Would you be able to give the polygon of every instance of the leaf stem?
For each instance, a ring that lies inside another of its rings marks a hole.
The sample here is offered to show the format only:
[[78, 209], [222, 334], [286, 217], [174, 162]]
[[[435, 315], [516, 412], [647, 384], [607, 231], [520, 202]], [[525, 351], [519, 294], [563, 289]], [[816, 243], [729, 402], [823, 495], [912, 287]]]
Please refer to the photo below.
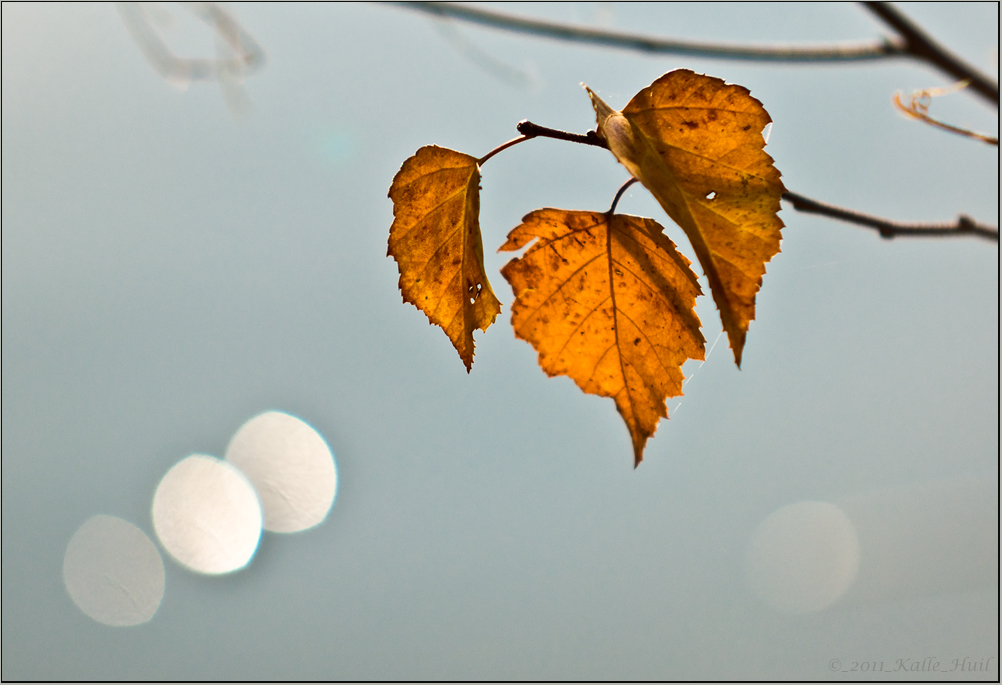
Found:
[[787, 192], [782, 195], [782, 199], [791, 203], [796, 210], [825, 216], [875, 229], [884, 239], [892, 239], [898, 236], [911, 236], [934, 237], [971, 235], [999, 243], [999, 228], [978, 223], [969, 217], [961, 214], [956, 223], [920, 223], [908, 224], [889, 220], [819, 202], [795, 193]]
[[527, 136], [523, 135], [510, 140], [495, 148], [479, 159], [478, 160], [478, 166], [481, 166], [492, 157], [502, 151], [519, 143], [529, 140], [532, 136]]
[[612, 203], [612, 204], [606, 214], [612, 216], [622, 196], [630, 186], [637, 182], [637, 179], [632, 177], [622, 185], [616, 194]]

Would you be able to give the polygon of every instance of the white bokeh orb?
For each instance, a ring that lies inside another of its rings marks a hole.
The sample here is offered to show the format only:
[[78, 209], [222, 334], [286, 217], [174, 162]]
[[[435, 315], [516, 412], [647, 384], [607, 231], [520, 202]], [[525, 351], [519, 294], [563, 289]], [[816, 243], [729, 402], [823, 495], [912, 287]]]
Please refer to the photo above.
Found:
[[859, 569], [860, 549], [856, 531], [852, 522], [838, 506], [827, 502], [805, 501], [785, 506], [774, 512], [761, 523], [751, 537], [746, 560], [747, 581], [752, 590], [775, 609], [790, 614], [803, 614], [821, 610], [833, 604], [850, 587]]
[[262, 516], [260, 503], [254, 487], [244, 474], [232, 464], [206, 455], [192, 455], [180, 461], [166, 473], [157, 488], [153, 501], [152, 514], [155, 531], [163, 547], [181, 564], [195, 571], [208, 574], [220, 574], [235, 571], [247, 565], [256, 551], [262, 531]]
[[301, 531], [317, 525], [323, 521], [333, 506], [337, 489], [337, 472], [333, 454], [322, 436], [304, 421], [283, 412], [269, 411], [249, 419], [235, 434], [227, 447], [225, 458], [244, 472], [257, 489], [264, 514], [264, 528], [269, 531], [286, 533]]
[[162, 600], [165, 586], [165, 573], [162, 559], [154, 544], [144, 532], [134, 525], [120, 518], [104, 515], [97, 515], [87, 520], [70, 539], [64, 556], [63, 571], [64, 583], [73, 602], [88, 616], [98, 622], [111, 626], [132, 626], [147, 622], [154, 616]]

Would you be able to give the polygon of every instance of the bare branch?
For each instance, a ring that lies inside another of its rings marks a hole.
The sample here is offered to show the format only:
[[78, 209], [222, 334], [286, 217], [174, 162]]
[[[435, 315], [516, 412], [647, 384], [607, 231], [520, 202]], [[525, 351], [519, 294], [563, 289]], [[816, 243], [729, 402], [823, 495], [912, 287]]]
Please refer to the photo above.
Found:
[[791, 203], [796, 210], [821, 215], [872, 228], [878, 231], [883, 238], [890, 239], [898, 236], [953, 237], [971, 235], [999, 243], [999, 231], [997, 227], [979, 224], [969, 217], [961, 215], [956, 223], [921, 223], [909, 224], [892, 221], [819, 202], [791, 192], [785, 192], [781, 198]]
[[999, 104], [999, 88], [997, 83], [938, 44], [898, 9], [886, 2], [863, 2], [864, 6], [897, 32], [905, 42], [906, 50], [908, 54], [935, 66], [957, 80], [966, 80], [970, 82], [970, 87], [997, 108]]
[[524, 17], [447, 2], [396, 2], [391, 4], [444, 17], [450, 17], [499, 29], [603, 46], [641, 51], [650, 53], [675, 54], [757, 61], [796, 62], [862, 61], [879, 59], [906, 54], [906, 44], [902, 41], [885, 39], [863, 43], [851, 43], [811, 46], [753, 46], [703, 43], [659, 38], [651, 36], [604, 30]]

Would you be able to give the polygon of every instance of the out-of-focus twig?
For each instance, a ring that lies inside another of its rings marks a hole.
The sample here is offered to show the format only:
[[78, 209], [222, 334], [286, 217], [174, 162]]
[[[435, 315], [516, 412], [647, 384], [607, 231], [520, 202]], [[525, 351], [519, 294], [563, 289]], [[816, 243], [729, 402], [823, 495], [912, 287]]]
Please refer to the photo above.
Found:
[[265, 53], [259, 44], [242, 28], [233, 15], [214, 2], [199, 2], [182, 4], [213, 29], [218, 37], [231, 50], [233, 55], [214, 59], [198, 58], [182, 58], [174, 55], [151, 24], [142, 3], [120, 1], [117, 5], [123, 21], [143, 54], [158, 73], [169, 82], [183, 84], [200, 80], [219, 80], [232, 79], [262, 67], [265, 60]]
[[981, 141], [998, 147], [999, 141], [997, 137], [990, 136], [941, 122], [929, 116], [928, 111], [932, 98], [949, 94], [960, 90], [968, 85], [968, 81], [963, 81], [950, 88], [931, 88], [913, 92], [907, 105], [902, 102], [900, 91], [895, 93], [892, 100], [896, 107], [907, 116], [920, 120], [935, 127], [960, 135]]
[[435, 23], [438, 31], [457, 51], [489, 74], [509, 85], [524, 90], [531, 90], [539, 83], [539, 77], [527, 70], [517, 68], [491, 55], [482, 49], [475, 43], [467, 39], [447, 17], [437, 17]]

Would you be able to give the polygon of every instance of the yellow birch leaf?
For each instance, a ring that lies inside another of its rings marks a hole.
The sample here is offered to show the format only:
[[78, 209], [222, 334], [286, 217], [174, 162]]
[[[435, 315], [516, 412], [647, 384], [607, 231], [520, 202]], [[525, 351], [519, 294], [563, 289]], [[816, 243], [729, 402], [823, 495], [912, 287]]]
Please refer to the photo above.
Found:
[[600, 133], [617, 159], [653, 194], [667, 214], [684, 230], [705, 273], [739, 368], [749, 323], [754, 319], [756, 294], [760, 288], [766, 264], [780, 249], [782, 222], [777, 215], [784, 186], [770, 156], [764, 150], [763, 127], [772, 120], [759, 102], [742, 86], [724, 84], [722, 80], [681, 69], [666, 74], [639, 92], [621, 112], [613, 110], [589, 89]]
[[512, 321], [516, 336], [531, 343], [538, 353], [540, 367], [550, 376], [567, 375], [586, 393], [613, 398], [631, 434], [636, 465], [642, 460], [644, 446], [662, 417], [667, 417], [665, 398], [682, 394], [682, 364], [688, 359], [704, 359], [705, 342], [694, 309], [696, 296], [702, 294], [695, 274], [656, 221], [640, 217], [547, 208], [530, 213], [509, 235], [500, 251], [513, 251], [533, 243], [522, 257], [511, 260], [501, 271], [513, 288]]
[[473, 329], [486, 331], [500, 313], [500, 304], [493, 292], [485, 273], [479, 218], [479, 190], [480, 174], [476, 157], [434, 146], [424, 146], [405, 162], [393, 180], [389, 192], [394, 208], [394, 220], [390, 230], [387, 254], [396, 260], [400, 273], [399, 285], [404, 301], [413, 304], [426, 314], [430, 322], [441, 327], [452, 342], [469, 372], [473, 363], [474, 351]]

